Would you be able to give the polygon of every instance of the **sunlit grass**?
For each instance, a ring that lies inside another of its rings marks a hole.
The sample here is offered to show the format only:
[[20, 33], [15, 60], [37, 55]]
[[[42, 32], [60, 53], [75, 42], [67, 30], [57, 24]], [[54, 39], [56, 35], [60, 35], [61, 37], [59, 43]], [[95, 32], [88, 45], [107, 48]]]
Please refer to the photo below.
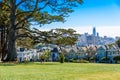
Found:
[[63, 63], [65, 64], [58, 63], [54, 63], [50, 62], [52, 63], [42, 63], [44, 64], [38, 63], [25, 63], [27, 64], [23, 63], [20, 64], [16, 63], [0, 63], [0, 80], [119, 80], [120, 78], [120, 65], [118, 64], [93, 64], [89, 63], [85, 64], [81, 63]]

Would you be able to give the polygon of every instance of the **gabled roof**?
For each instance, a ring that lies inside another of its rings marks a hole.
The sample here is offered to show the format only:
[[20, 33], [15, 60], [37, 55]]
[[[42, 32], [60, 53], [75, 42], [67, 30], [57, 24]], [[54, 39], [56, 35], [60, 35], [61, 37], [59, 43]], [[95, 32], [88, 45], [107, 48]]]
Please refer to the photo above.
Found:
[[86, 52], [87, 50], [87, 48], [85, 47], [77, 47], [78, 51]]
[[54, 49], [50, 51], [52, 52], [59, 52], [57, 48], [53, 48]]
[[91, 46], [87, 49], [94, 51], [98, 50], [97, 49], [97, 47], [95, 46]]
[[77, 52], [73, 49], [72, 49], [68, 52], [70, 53], [74, 52], [75, 53]]
[[97, 49], [102, 49], [106, 50], [109, 49], [105, 46], [100, 46], [96, 49], [99, 50]]
[[117, 50], [120, 50], [120, 47], [119, 49], [118, 45], [114, 45], [114, 48], [115, 46]]

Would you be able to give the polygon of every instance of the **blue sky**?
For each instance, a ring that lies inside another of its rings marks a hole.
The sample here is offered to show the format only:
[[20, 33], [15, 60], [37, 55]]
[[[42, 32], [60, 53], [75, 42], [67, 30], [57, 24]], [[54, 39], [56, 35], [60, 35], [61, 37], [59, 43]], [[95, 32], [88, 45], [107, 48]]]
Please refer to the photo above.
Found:
[[75, 29], [78, 33], [83, 34], [85, 32], [91, 33], [92, 32], [92, 28], [95, 26], [101, 36], [107, 35], [108, 36], [114, 37], [116, 36], [120, 36], [120, 30], [119, 32], [120, 28], [119, 29], [120, 25], [120, 0], [83, 0], [84, 3], [77, 8], [73, 9], [76, 11], [69, 15], [71, 16], [66, 18], [66, 22], [65, 23], [57, 22], [47, 25], [44, 26], [39, 29], [44, 30], [46, 30], [54, 28], [71, 28]]

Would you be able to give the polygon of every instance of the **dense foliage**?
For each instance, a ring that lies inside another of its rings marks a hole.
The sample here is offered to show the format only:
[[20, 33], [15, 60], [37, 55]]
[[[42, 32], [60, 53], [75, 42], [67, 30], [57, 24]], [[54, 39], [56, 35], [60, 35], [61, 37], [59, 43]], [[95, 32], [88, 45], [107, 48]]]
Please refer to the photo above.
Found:
[[[2, 56], [2, 60], [4, 61], [15, 61], [17, 56], [16, 49], [16, 40], [24, 37], [28, 37], [33, 38], [33, 35], [30, 33], [32, 32], [29, 27], [31, 26], [29, 25], [42, 25], [49, 24], [53, 22], [57, 22], [61, 21], [63, 22], [65, 21], [65, 17], [68, 17], [69, 15], [69, 13], [73, 12], [73, 7], [77, 7], [78, 5], [82, 3], [82, 0], [0, 0], [0, 19], [0, 29], [2, 33], [1, 34], [1, 44], [0, 44], [2, 48], [1, 52]], [[24, 30], [24, 33], [21, 33], [21, 30]], [[4, 57], [4, 60], [3, 59]]]

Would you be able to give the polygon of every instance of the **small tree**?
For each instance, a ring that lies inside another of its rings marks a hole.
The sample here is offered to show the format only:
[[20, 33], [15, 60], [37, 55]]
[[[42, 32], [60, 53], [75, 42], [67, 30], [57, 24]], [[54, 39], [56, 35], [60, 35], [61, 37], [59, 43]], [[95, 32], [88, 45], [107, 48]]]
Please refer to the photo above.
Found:
[[47, 50], [46, 49], [40, 57], [41, 62], [46, 61], [48, 61], [50, 57], [50, 51]]
[[59, 58], [60, 63], [64, 63], [65, 58], [63, 53], [60, 53]]
[[46, 50], [45, 50], [44, 54], [44, 58], [47, 62], [49, 60], [50, 56], [50, 51]]
[[44, 55], [42, 53], [42, 56], [41, 54], [39, 58], [41, 63], [44, 61]]

